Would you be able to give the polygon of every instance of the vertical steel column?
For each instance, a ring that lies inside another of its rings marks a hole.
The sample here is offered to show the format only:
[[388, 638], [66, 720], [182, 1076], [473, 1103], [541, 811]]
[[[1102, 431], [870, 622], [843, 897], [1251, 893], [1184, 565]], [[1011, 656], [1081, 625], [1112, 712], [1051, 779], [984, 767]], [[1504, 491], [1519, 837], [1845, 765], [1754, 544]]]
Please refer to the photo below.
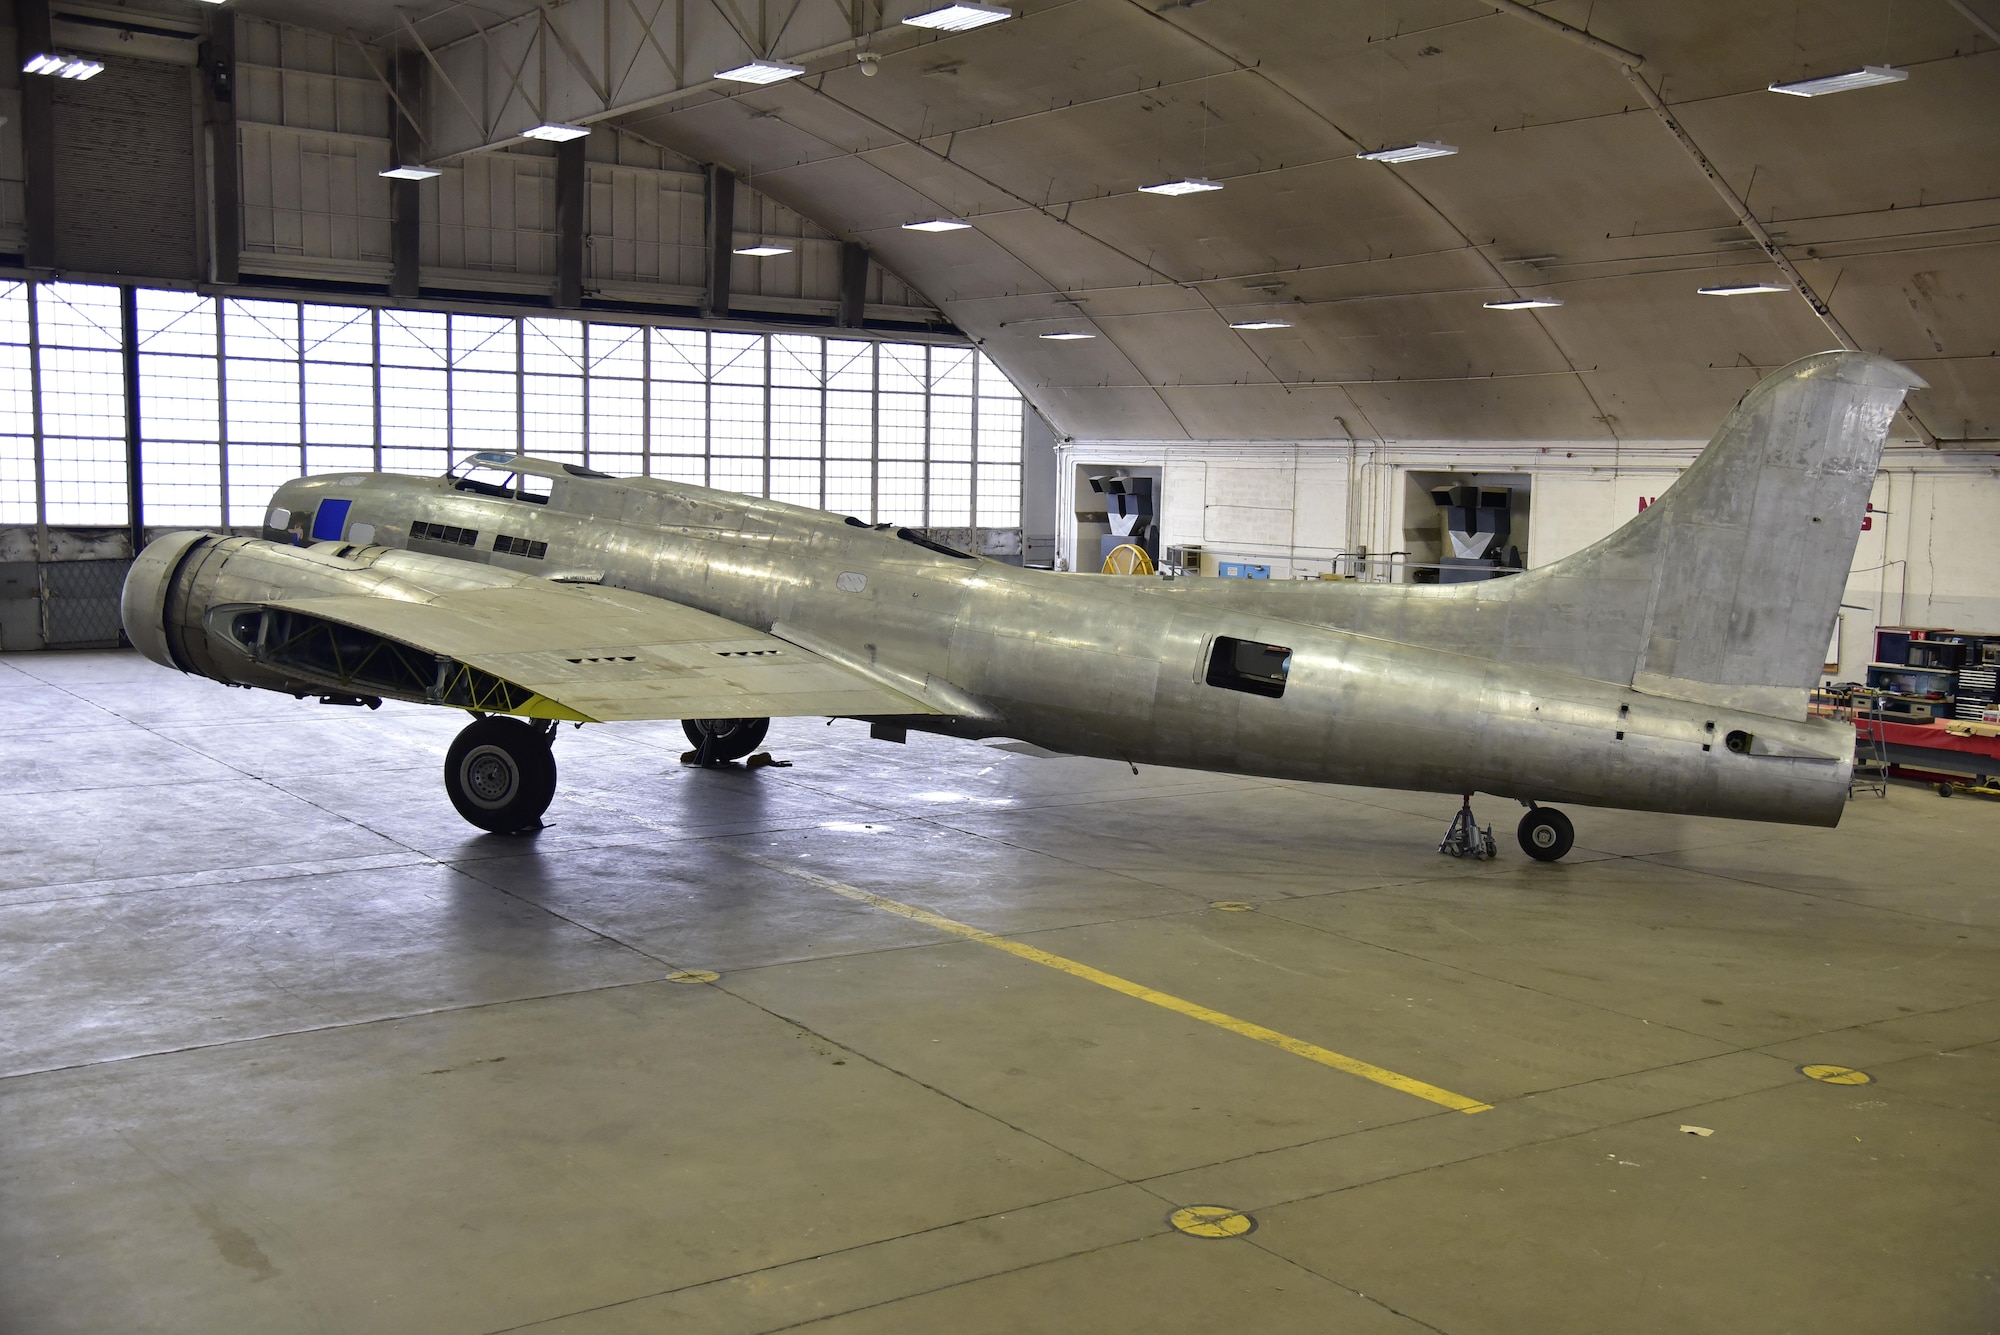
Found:
[[712, 317], [725, 317], [729, 314], [731, 273], [734, 257], [734, 212], [736, 177], [728, 168], [711, 163], [705, 170], [706, 237], [708, 246], [708, 261], [702, 314]]
[[227, 327], [224, 304], [227, 299], [217, 297], [213, 306], [215, 324], [217, 405], [218, 409], [218, 461], [220, 524], [225, 533], [231, 528], [230, 441], [229, 437], [230, 403], [229, 393]]
[[557, 278], [554, 306], [564, 309], [579, 309], [582, 303], [586, 221], [587, 136], [561, 142], [556, 147], [556, 258]]
[[[55, 153], [54, 138], [53, 81], [49, 76], [19, 75], [25, 206], [25, 262], [28, 268], [52, 269], [56, 266]], [[51, 48], [49, 0], [15, 0], [16, 59], [24, 61]]]
[[121, 335], [124, 394], [126, 463], [131, 551], [135, 558], [144, 547], [143, 468], [136, 289], [128, 285], [120, 288]]
[[[412, 180], [391, 180], [391, 296], [415, 298], [420, 292], [420, 183]], [[420, 107], [424, 83], [424, 63], [420, 53], [406, 51], [398, 53], [393, 67], [395, 95], [390, 101], [393, 165], [415, 165], [423, 162], [419, 129], [402, 109]]]
[[203, 88], [209, 194], [208, 232], [210, 251], [207, 270], [213, 282], [232, 285], [238, 281], [241, 240], [240, 157], [234, 98], [235, 48], [236, 27], [233, 12], [225, 10], [208, 15], [207, 37], [199, 56]]
[[866, 248], [858, 242], [842, 241], [840, 247], [839, 301], [837, 323], [841, 328], [860, 329], [864, 323], [864, 318], [869, 258]]
[[39, 334], [38, 283], [30, 281], [26, 285], [34, 479], [37, 540], [37, 560], [47, 559], [47, 492], [44, 441], [44, 423], [41, 350]]

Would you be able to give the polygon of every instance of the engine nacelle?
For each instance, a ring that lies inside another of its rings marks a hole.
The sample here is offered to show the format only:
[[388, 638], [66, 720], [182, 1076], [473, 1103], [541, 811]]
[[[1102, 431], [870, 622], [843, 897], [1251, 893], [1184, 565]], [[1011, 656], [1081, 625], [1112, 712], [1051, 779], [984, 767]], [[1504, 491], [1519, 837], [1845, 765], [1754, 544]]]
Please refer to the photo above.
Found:
[[154, 540], [133, 563], [120, 598], [127, 638], [147, 657], [164, 666], [230, 684], [353, 703], [386, 697], [502, 713], [547, 713], [533, 693], [449, 658], [315, 613], [306, 599], [361, 595], [419, 603], [447, 590], [512, 585], [525, 577], [466, 561], [377, 547], [361, 548], [330, 542], [302, 548], [251, 538], [178, 531]]

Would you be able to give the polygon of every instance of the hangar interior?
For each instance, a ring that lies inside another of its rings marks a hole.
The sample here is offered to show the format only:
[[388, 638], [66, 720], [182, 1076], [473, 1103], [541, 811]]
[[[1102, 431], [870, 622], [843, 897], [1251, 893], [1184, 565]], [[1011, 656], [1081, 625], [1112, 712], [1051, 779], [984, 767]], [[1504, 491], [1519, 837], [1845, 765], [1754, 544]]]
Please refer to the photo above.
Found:
[[[1986, 782], [2000, 613], [2000, 14], [1994, 0], [1369, 0], [1014, 0], [1005, 6], [888, 0], [13, 0], [0, 68], [0, 959], [14, 1014], [0, 1074], [0, 1325], [10, 1330], [1195, 1330], [1999, 1330], [2000, 930], [1991, 855]], [[1791, 361], [1834, 346], [1884, 354], [1923, 379], [1892, 424], [1825, 660], [1827, 682], [1881, 684], [1907, 722], [1971, 720], [1958, 757], [1888, 748], [1898, 777], [1857, 792], [1837, 830], [1584, 810], [1568, 862], [1441, 859], [1434, 847], [1459, 798], [1162, 768], [794, 717], [774, 724], [766, 769], [689, 767], [674, 723], [563, 730], [561, 791], [532, 840], [474, 832], [437, 791], [456, 710], [334, 708], [161, 671], [121, 646], [118, 588], [145, 543], [175, 529], [258, 535], [274, 489], [302, 473], [436, 473], [490, 450], [824, 508], [1013, 564], [1094, 573], [1115, 542], [1103, 481], [1145, 492], [1151, 557], [1178, 578], [1451, 582], [1455, 508], [1501, 516], [1481, 556], [1541, 569], [1606, 537], [1664, 495], [1742, 396]]]

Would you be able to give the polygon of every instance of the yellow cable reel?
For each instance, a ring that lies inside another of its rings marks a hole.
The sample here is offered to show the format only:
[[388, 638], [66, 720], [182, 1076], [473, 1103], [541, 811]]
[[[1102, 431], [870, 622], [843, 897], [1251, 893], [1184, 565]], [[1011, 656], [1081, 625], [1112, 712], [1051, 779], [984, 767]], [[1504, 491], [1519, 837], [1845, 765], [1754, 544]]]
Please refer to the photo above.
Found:
[[1134, 544], [1127, 543], [1116, 546], [1106, 555], [1101, 573], [1121, 575], [1151, 575], [1156, 573], [1154, 564], [1144, 549]]

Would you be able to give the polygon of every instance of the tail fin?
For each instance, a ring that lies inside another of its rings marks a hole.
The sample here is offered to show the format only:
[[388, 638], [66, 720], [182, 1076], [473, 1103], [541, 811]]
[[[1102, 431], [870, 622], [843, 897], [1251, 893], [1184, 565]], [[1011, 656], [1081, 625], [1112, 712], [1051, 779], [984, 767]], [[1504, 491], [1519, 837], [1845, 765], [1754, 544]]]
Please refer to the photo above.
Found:
[[1532, 661], [1656, 693], [1783, 716], [1803, 716], [1806, 691], [1817, 683], [1888, 429], [1907, 391], [1925, 383], [1899, 364], [1864, 352], [1827, 352], [1803, 359], [1764, 379], [1742, 399], [1696, 462], [1652, 505], [1603, 541], [1534, 572], [1486, 586], [1507, 604], [1500, 659]]

